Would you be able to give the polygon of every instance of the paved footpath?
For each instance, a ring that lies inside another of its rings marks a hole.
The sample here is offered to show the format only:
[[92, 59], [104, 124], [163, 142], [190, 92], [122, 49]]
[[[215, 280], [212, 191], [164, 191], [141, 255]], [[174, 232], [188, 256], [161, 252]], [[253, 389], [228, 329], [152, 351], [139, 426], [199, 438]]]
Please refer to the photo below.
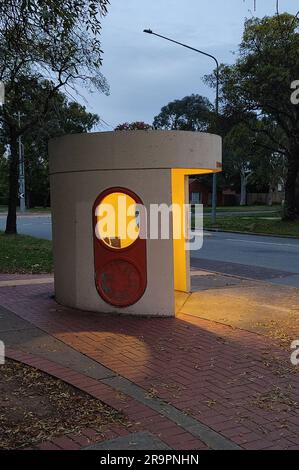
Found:
[[[48, 276], [2, 276], [0, 280], [0, 338], [6, 342], [8, 356], [33, 365], [67, 381], [126, 413], [132, 426], [122, 429], [108, 430], [99, 436], [87, 429], [86, 441], [68, 435], [43, 444], [41, 448], [81, 448], [93, 443], [99, 448], [143, 448], [206, 449], [299, 449], [299, 380], [298, 369], [290, 364], [290, 352], [283, 349], [271, 338], [202, 318], [198, 314], [181, 313], [174, 319], [154, 319], [113, 316], [77, 311], [57, 305], [53, 297], [53, 285]], [[31, 283], [11, 282], [23, 280]]]

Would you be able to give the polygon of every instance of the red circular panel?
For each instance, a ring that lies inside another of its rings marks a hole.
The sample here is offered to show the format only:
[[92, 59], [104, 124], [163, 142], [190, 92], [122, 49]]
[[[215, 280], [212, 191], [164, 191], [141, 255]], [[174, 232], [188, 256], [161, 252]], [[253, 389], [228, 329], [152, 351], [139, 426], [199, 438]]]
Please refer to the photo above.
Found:
[[105, 264], [101, 270], [97, 272], [97, 287], [103, 299], [112, 305], [124, 307], [136, 303], [142, 295], [143, 291], [141, 275], [139, 271], [135, 265], [129, 261], [124, 259], [115, 259]]

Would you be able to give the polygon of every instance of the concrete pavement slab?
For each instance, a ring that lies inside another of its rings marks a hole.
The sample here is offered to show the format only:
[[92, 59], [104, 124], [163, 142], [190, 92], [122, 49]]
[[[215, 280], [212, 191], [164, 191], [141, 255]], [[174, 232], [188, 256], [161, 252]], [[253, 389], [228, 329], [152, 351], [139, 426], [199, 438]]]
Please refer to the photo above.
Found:
[[278, 341], [280, 345], [290, 349], [290, 345], [293, 340], [298, 339], [299, 325], [299, 289], [295, 289], [290, 287], [276, 286], [271, 284], [253, 282], [249, 284], [246, 283], [228, 288], [222, 288], [206, 290], [201, 290], [198, 292], [193, 292], [179, 309], [178, 313], [194, 315], [204, 319], [218, 322], [238, 328], [267, 336]]
[[46, 358], [64, 366], [85, 374], [97, 380], [110, 377], [115, 376], [114, 372], [89, 358], [62, 342], [44, 332], [30, 323], [22, 319], [10, 311], [0, 306], [0, 338], [4, 343], [6, 347], [17, 348], [18, 350], [34, 354], [39, 357]]

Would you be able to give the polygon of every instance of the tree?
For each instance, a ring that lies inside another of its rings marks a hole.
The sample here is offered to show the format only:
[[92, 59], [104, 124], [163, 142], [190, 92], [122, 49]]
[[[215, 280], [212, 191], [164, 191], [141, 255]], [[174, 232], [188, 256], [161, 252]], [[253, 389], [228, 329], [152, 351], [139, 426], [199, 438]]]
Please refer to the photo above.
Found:
[[252, 178], [254, 184], [259, 187], [267, 188], [268, 192], [267, 204], [272, 207], [273, 201], [273, 196], [279, 185], [283, 188], [285, 187], [286, 173], [287, 166], [286, 165], [286, 158], [280, 154], [276, 152], [268, 152], [260, 162], [260, 163], [256, 169]]
[[223, 168], [224, 174], [227, 179], [234, 179], [237, 175], [240, 182], [240, 205], [245, 205], [247, 197], [247, 186], [249, 182], [254, 186], [261, 189], [268, 190], [268, 203], [272, 206], [272, 196], [279, 183], [284, 185], [285, 175], [285, 158], [279, 151], [274, 152], [271, 146], [271, 141], [264, 135], [263, 131], [271, 132], [279, 140], [279, 128], [266, 119], [258, 120], [255, 115], [248, 115], [247, 117], [243, 116], [243, 120], [233, 126], [225, 136], [224, 141], [224, 163]]
[[191, 96], [187, 96], [180, 100], [174, 100], [162, 108], [160, 113], [154, 119], [153, 126], [157, 129], [175, 130], [196, 131], [204, 132], [208, 130], [211, 124], [213, 106], [208, 99], [199, 95], [193, 94]]
[[224, 140], [224, 172], [232, 177], [236, 174], [240, 180], [240, 205], [243, 206], [247, 204], [247, 186], [249, 179], [253, 172], [254, 140], [254, 134], [250, 132], [245, 124], [241, 123], [232, 128], [232, 129], [227, 135]]
[[137, 122], [119, 124], [115, 129], [117, 131], [123, 131], [142, 130], [151, 130], [152, 128], [153, 127], [149, 124], [147, 124], [142, 121], [135, 121]]
[[[95, 114], [87, 112], [85, 107], [78, 103], [69, 101], [66, 96], [60, 92], [56, 92], [53, 98], [40, 126], [31, 132], [24, 135], [23, 144], [24, 144], [26, 181], [27, 204], [30, 206], [38, 205], [47, 206], [49, 202], [48, 150], [48, 142], [50, 138], [57, 137], [65, 134], [82, 133], [91, 131], [99, 122], [99, 117]], [[37, 107], [38, 103], [36, 101], [39, 97], [37, 93], [35, 95], [35, 101], [31, 103], [32, 107]], [[43, 93], [43, 87], [40, 92]]]
[[[268, 119], [273, 123], [274, 132], [259, 125], [256, 130], [262, 134], [267, 142], [267, 146], [287, 159], [285, 219], [294, 220], [298, 215], [298, 208], [296, 208], [296, 183], [299, 167], [299, 126], [298, 119], [299, 108], [291, 103], [291, 84], [299, 75], [299, 63], [297, 59], [299, 46], [298, 18], [288, 14], [281, 14], [274, 17], [266, 17], [262, 19], [254, 18], [245, 21], [245, 29], [239, 51], [239, 57], [234, 65], [221, 67], [220, 76], [222, 92], [222, 105], [229, 113], [237, 115], [246, 112], [254, 112], [259, 120]], [[210, 82], [214, 81], [211, 76]]]
[[[154, 118], [153, 125], [154, 129], [173, 130], [178, 130], [198, 132], [211, 132], [223, 135], [227, 132], [227, 126], [233, 124], [228, 124], [228, 119], [216, 116], [214, 108], [210, 101], [207, 98], [197, 94], [193, 94], [182, 99], [175, 100], [162, 107], [160, 113]], [[202, 182], [205, 186], [210, 187], [212, 186], [211, 175], [199, 175], [194, 177]], [[221, 173], [218, 178], [218, 190], [222, 187], [224, 178]]]
[[[100, 16], [106, 14], [109, 0], [67, 0], [63, 2], [56, 0], [28, 0], [24, 1], [0, 0], [0, 80], [5, 83], [6, 91], [5, 107], [1, 111], [2, 131], [9, 136], [10, 151], [9, 166], [9, 198], [6, 234], [16, 234], [16, 210], [18, 195], [18, 138], [39, 127], [45, 116], [57, 91], [62, 88], [75, 89], [76, 84], [80, 83], [89, 89], [94, 88], [100, 91], [108, 92], [108, 86], [100, 71], [102, 51], [99, 38], [101, 29]], [[25, 114], [19, 122], [17, 113], [19, 109], [28, 107], [35, 93], [34, 86], [30, 92], [28, 87], [38, 83], [44, 83], [42, 99], [37, 109]]]
[[[30, 207], [38, 205], [45, 206], [49, 204], [49, 186], [48, 163], [48, 142], [50, 138], [57, 137], [66, 134], [88, 132], [99, 123], [99, 118], [96, 114], [88, 113], [85, 107], [75, 102], [70, 102], [63, 93], [57, 91], [50, 102], [49, 107], [40, 124], [23, 136], [23, 142], [25, 158], [25, 166], [27, 205]], [[43, 95], [45, 88], [50, 85], [46, 83], [35, 83], [30, 85], [30, 89], [34, 88], [34, 93], [31, 100], [25, 100], [26, 108], [19, 108], [23, 117], [28, 113], [33, 113], [33, 110], [38, 108], [43, 101]], [[7, 196], [8, 186], [7, 176], [8, 174], [7, 157], [0, 157], [0, 198]], [[4, 147], [9, 140], [9, 136], [2, 133], [2, 139]]]

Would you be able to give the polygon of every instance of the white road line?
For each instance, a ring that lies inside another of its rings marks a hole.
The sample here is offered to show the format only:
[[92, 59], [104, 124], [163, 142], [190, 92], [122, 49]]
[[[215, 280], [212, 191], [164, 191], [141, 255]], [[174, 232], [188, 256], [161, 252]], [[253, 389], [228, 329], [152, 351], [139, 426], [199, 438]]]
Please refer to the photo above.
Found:
[[277, 243], [269, 242], [253, 241], [240, 239], [228, 238], [225, 240], [229, 241], [233, 241], [238, 242], [257, 244], [272, 245], [281, 246], [294, 247], [299, 249], [299, 245], [286, 243]]

